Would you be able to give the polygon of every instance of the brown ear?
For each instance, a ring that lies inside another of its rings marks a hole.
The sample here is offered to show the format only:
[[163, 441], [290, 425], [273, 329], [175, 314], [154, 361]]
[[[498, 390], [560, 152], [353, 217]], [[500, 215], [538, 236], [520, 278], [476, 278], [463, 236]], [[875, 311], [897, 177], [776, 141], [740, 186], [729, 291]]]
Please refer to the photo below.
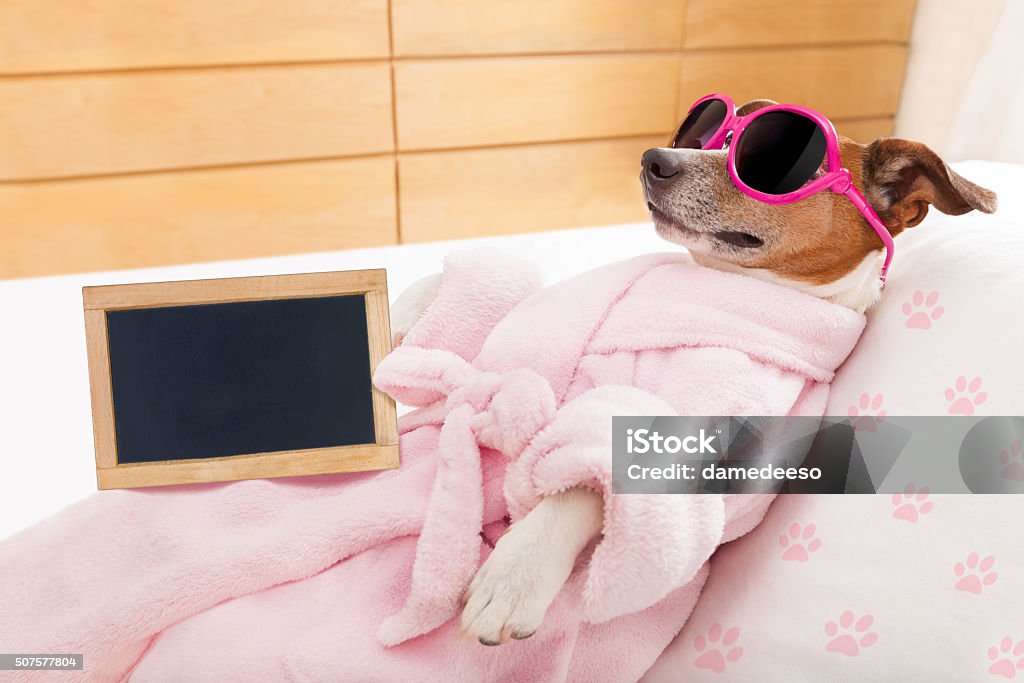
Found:
[[922, 143], [896, 138], [880, 138], [866, 147], [863, 178], [867, 197], [883, 222], [895, 236], [905, 228], [917, 225], [926, 216], [929, 204], [946, 214], [959, 215], [976, 209], [985, 213], [993, 213], [997, 206], [996, 194], [967, 180], [948, 167], [937, 154]]
[[737, 110], [737, 116], [745, 116], [761, 108], [776, 104], [778, 103], [769, 99], [756, 99], [758, 100], [753, 100], [741, 106]]

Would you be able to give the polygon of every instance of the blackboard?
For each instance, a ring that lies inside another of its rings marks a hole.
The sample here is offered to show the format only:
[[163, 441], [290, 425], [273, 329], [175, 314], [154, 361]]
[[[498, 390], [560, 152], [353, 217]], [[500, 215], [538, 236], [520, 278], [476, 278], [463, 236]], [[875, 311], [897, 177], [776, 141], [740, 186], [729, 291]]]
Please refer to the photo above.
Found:
[[118, 463], [131, 463], [230, 456], [250, 453], [302, 450], [373, 442], [374, 430], [364, 296], [347, 296], [289, 299], [111, 311], [107, 319]]
[[397, 431], [394, 401], [372, 386], [372, 371], [390, 348], [385, 271], [381, 270], [88, 287], [83, 289], [98, 481], [100, 489], [371, 470], [398, 466]]

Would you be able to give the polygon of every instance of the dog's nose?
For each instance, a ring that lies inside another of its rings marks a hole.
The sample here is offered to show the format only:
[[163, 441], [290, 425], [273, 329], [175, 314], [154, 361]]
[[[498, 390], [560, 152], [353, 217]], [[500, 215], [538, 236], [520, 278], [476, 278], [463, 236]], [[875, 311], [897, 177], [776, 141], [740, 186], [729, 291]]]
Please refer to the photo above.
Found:
[[682, 155], [672, 150], [661, 148], [653, 148], [646, 150], [642, 156], [642, 167], [649, 182], [654, 183], [662, 182], [679, 176], [682, 172]]

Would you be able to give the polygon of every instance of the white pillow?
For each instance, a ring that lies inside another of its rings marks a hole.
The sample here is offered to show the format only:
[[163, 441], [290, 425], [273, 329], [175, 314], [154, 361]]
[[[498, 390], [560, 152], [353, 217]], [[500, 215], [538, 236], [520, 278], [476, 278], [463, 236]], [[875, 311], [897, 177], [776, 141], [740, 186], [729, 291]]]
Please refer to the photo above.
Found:
[[[957, 411], [976, 410], [980, 414], [1024, 415], [1024, 166], [989, 162], [965, 162], [954, 166], [965, 177], [998, 193], [1000, 209], [990, 215], [974, 212], [961, 216], [946, 216], [933, 209], [923, 223], [896, 238], [895, 261], [881, 302], [868, 313], [868, 326], [856, 349], [834, 380], [828, 413], [846, 416], [851, 406], [861, 410], [862, 396], [868, 395], [868, 411], [886, 410], [891, 415], [949, 414], [951, 406]], [[947, 389], [953, 389], [953, 399], [947, 398]], [[964, 391], [957, 379], [965, 378]]]
[[[690, 620], [647, 677], [652, 680], [997, 680], [1024, 677], [1024, 544], [1020, 543], [1024, 496], [934, 495], [915, 488], [906, 495], [780, 496], [755, 532], [721, 549], [712, 560], [711, 577]], [[968, 161], [954, 167], [965, 177], [999, 193], [999, 212], [949, 217], [933, 211], [926, 221], [896, 239], [895, 261], [884, 297], [870, 315], [866, 332], [833, 384], [828, 414], [942, 415], [952, 413], [1024, 415], [1024, 166]], [[1007, 456], [1017, 457], [1021, 447], [1007, 443]]]

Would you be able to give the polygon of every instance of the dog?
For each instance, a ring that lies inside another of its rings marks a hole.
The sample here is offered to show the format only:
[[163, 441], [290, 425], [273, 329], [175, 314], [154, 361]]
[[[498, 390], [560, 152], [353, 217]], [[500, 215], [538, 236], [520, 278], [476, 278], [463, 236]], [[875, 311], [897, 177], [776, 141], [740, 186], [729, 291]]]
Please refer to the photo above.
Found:
[[[727, 150], [652, 148], [643, 153], [641, 179], [649, 213], [659, 236], [686, 248], [698, 265], [770, 281], [863, 313], [881, 296], [882, 241], [850, 201], [836, 192], [824, 191], [790, 204], [766, 204], [749, 197], [734, 186], [727, 168]], [[541, 624], [546, 611], [573, 571], [580, 553], [602, 532], [603, 504], [600, 493], [575, 488], [546, 498], [506, 532], [474, 577], [466, 593], [461, 618], [462, 633], [488, 646], [531, 636]], [[894, 237], [921, 222], [931, 206], [946, 214], [957, 215], [976, 210], [991, 214], [997, 207], [996, 195], [956, 174], [925, 144], [897, 138], [882, 138], [865, 145], [840, 135], [840, 156], [853, 181]], [[417, 282], [399, 297], [392, 309], [394, 340], [397, 345], [437, 295], [442, 276], [434, 275]], [[757, 99], [740, 107], [736, 114], [744, 116], [775, 102]]]

